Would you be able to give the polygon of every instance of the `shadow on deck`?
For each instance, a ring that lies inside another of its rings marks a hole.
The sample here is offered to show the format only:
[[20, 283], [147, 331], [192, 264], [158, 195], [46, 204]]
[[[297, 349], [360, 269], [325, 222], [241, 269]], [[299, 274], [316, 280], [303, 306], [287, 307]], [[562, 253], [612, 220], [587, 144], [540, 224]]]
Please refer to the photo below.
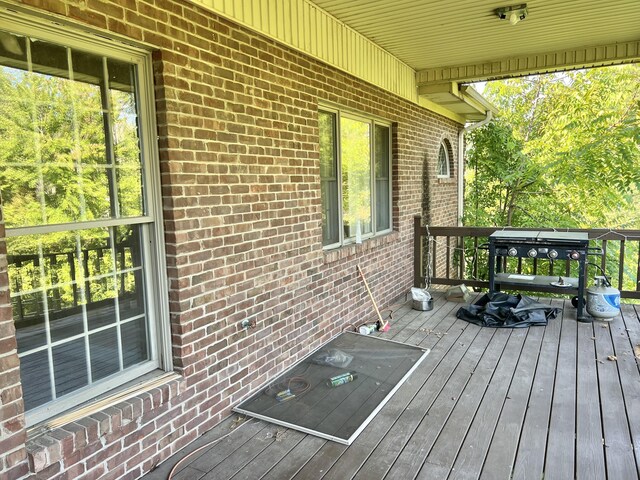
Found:
[[188, 453], [219, 438], [225, 438], [190, 457], [174, 475], [173, 479], [307, 479], [311, 480], [444, 479], [561, 479], [582, 478], [630, 480], [640, 478], [640, 372], [633, 348], [640, 344], [639, 306], [623, 305], [622, 314], [609, 323], [577, 323], [576, 312], [568, 300], [546, 299], [556, 306], [564, 307], [563, 313], [545, 327], [514, 329], [482, 328], [454, 318], [461, 304], [448, 302], [436, 294], [432, 312], [411, 311], [410, 302], [397, 311], [390, 331], [379, 336], [432, 349], [430, 354], [350, 447], [252, 419], [241, 426], [238, 415], [233, 415], [143, 478], [147, 480], [166, 479], [171, 467]]

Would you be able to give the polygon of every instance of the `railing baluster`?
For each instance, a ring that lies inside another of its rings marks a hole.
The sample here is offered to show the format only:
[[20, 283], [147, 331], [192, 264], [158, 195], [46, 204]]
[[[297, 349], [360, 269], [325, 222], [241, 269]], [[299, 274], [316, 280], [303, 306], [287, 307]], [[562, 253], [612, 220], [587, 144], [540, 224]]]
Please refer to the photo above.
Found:
[[431, 241], [432, 255], [432, 277], [437, 277], [437, 245], [436, 236], [432, 234], [432, 237], [427, 241]]
[[458, 273], [458, 278], [462, 279], [464, 278], [464, 274], [466, 270], [466, 252], [464, 247], [465, 243], [465, 236], [459, 236], [457, 242], [458, 240], [458, 248], [457, 253], [459, 253], [459, 259], [460, 257]]
[[79, 298], [78, 285], [76, 277], [76, 272], [75, 257], [73, 253], [67, 253], [67, 262], [70, 268], [70, 275], [72, 283], [73, 297], [73, 301], [74, 307], [77, 307], [79, 302], [78, 303]]
[[621, 290], [623, 289], [624, 265], [625, 255], [625, 239], [622, 239], [620, 242], [619, 266], [618, 277], [618, 289]]
[[[473, 279], [478, 279], [478, 265], [479, 261], [478, 246], [478, 237], [474, 237], [474, 250], [473, 275]], [[640, 268], [640, 259], [639, 261], [639, 270]], [[461, 278], [464, 279], [464, 277]]]
[[608, 243], [606, 239], [602, 240], [602, 252], [601, 263], [601, 267], [604, 272], [606, 272], [606, 267], [607, 247], [607, 243]]
[[450, 264], [451, 252], [450, 241], [451, 237], [446, 235], [446, 278], [451, 278], [450, 271]]
[[636, 241], [636, 242], [638, 253], [637, 265], [636, 280], [636, 291], [640, 291], [640, 240]]
[[518, 261], [517, 268], [517, 272], [518, 274], [522, 274], [522, 258], [520, 257], [518, 257], [517, 263]]

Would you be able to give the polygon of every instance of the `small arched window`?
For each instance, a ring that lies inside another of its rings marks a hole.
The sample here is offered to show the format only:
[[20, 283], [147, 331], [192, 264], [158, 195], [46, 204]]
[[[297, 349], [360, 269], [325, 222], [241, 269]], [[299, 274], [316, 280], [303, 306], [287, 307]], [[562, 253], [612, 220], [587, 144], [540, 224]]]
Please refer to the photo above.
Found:
[[438, 156], [437, 165], [437, 178], [450, 178], [450, 165], [449, 150], [444, 140], [440, 145]]

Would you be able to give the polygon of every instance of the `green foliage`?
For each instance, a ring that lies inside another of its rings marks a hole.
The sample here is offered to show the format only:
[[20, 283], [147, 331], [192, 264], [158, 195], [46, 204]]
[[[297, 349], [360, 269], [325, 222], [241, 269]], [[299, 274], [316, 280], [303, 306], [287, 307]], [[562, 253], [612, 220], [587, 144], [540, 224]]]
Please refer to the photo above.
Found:
[[[143, 215], [140, 152], [134, 94], [125, 91], [100, 89], [100, 85], [0, 66], [0, 184], [3, 200], [3, 216], [8, 228], [69, 223], [119, 217]], [[129, 227], [53, 232], [41, 235], [12, 236], [6, 241], [10, 257], [9, 272], [13, 293], [27, 292], [45, 288], [50, 306], [77, 305], [83, 291], [90, 292], [93, 301], [112, 298], [116, 293], [114, 280], [105, 278], [85, 283], [86, 279], [114, 273], [113, 242], [118, 250], [132, 252], [129, 246], [133, 232]], [[24, 305], [31, 296], [36, 303], [42, 301], [32, 293], [23, 293]], [[129, 252], [127, 260], [119, 265], [120, 269], [133, 267]], [[103, 108], [105, 90], [109, 96], [109, 112]], [[132, 287], [133, 278], [123, 280], [128, 289]], [[106, 153], [109, 145], [113, 147], [113, 155]], [[112, 136], [105, 139], [105, 132]]]
[[343, 222], [348, 236], [355, 236], [358, 222], [363, 233], [371, 232], [371, 130], [370, 123], [343, 117], [340, 125], [341, 145], [341, 157]]
[[592, 228], [640, 228], [640, 204], [638, 195], [640, 186], [640, 65], [627, 65], [500, 81], [488, 84], [484, 94], [500, 111], [500, 116], [493, 123], [472, 132], [467, 140], [470, 145], [466, 166], [465, 225], [496, 225]]

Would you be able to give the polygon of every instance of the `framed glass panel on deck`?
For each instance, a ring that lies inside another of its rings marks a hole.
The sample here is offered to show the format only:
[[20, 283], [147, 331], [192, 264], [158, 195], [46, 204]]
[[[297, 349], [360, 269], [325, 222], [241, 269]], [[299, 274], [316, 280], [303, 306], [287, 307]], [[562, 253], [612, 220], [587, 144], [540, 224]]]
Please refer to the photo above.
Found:
[[414, 346], [345, 331], [296, 364], [269, 384], [261, 388], [237, 407], [235, 411], [280, 425], [348, 445], [356, 438], [424, 359], [430, 351]]

